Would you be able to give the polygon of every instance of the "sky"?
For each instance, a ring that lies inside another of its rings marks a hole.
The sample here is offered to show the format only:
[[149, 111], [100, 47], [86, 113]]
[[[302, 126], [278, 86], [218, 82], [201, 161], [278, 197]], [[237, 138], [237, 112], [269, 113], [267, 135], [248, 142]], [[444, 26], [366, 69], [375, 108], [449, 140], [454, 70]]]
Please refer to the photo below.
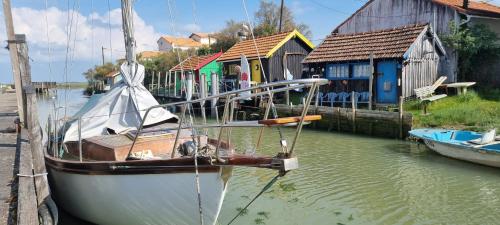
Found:
[[[15, 33], [26, 34], [31, 61], [32, 77], [33, 81], [85, 81], [82, 73], [102, 61], [101, 48], [104, 47], [104, 58], [106, 62], [113, 61], [124, 57], [124, 45], [121, 21], [120, 0], [11, 0]], [[244, 1], [251, 21], [259, 5], [259, 0], [136, 0], [134, 4], [134, 21], [138, 52], [157, 49], [156, 42], [161, 35], [189, 36], [191, 32], [216, 32], [224, 27], [226, 20], [246, 21]], [[368, 0], [284, 0], [286, 6], [290, 8], [297, 22], [307, 24], [312, 32], [312, 40], [316, 45], [338, 25], [364, 4]], [[9, 54], [5, 48], [0, 49], [0, 83], [13, 83]], [[6, 47], [6, 36], [3, 12], [0, 12], [0, 42]], [[491, 0], [495, 4], [500, 5], [500, 0]], [[279, 4], [280, 0], [268, 0]]]

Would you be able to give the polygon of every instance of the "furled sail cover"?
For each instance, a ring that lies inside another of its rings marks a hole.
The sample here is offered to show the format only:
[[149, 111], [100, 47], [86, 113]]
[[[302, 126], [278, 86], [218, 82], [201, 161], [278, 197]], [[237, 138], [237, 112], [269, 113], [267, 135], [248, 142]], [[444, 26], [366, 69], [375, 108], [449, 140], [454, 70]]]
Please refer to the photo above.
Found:
[[[67, 123], [68, 128], [65, 134], [64, 141], [65, 142], [78, 140], [78, 118], [82, 117], [81, 126], [81, 135], [82, 139], [100, 135], [107, 134], [107, 129], [110, 129], [117, 133], [138, 128], [148, 108], [159, 104], [156, 100], [142, 84], [144, 77], [144, 66], [135, 63], [133, 69], [134, 74], [129, 74], [130, 70], [126, 62], [121, 65], [120, 71], [122, 76], [122, 81], [114, 85], [107, 93], [93, 96], [81, 110], [74, 115], [72, 120]], [[173, 114], [160, 107], [151, 110], [146, 118], [145, 125], [149, 125], [158, 123], [177, 117]]]

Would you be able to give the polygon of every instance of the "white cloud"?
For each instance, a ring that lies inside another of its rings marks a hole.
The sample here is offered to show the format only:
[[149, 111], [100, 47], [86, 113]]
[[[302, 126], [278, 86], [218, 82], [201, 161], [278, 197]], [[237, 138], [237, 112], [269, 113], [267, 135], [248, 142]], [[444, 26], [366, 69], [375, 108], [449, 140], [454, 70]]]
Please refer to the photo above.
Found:
[[[50, 40], [51, 54], [51, 61], [64, 61], [66, 54], [68, 29], [67, 25], [68, 17], [68, 11], [62, 10], [54, 7], [39, 10], [25, 7], [13, 8], [13, 16], [16, 33], [21, 33], [26, 34], [30, 50], [31, 57], [37, 61], [48, 61], [48, 39]], [[97, 60], [101, 58], [101, 45], [110, 50], [110, 41], [113, 52], [113, 60], [124, 57], [124, 44], [121, 23], [121, 13], [120, 9], [113, 9], [109, 13], [101, 14], [94, 13], [89, 15], [83, 15], [79, 12], [70, 11], [70, 17], [73, 16], [71, 31], [71, 40], [69, 46], [71, 54], [74, 60]], [[148, 24], [134, 12], [134, 21], [136, 42], [138, 51], [149, 50], [153, 50], [157, 48], [156, 41], [160, 34], [156, 32], [154, 28]], [[0, 25], [0, 41], [5, 42], [5, 29], [2, 22]], [[108, 49], [105, 53], [106, 60], [109, 60], [110, 54]], [[108, 15], [111, 19], [110, 27], [108, 23]], [[47, 37], [47, 27], [49, 32]]]
[[184, 25], [181, 27], [181, 31], [184, 32], [190, 33], [199, 32], [201, 31], [201, 27], [198, 25], [193, 23], [189, 23], [189, 24]]

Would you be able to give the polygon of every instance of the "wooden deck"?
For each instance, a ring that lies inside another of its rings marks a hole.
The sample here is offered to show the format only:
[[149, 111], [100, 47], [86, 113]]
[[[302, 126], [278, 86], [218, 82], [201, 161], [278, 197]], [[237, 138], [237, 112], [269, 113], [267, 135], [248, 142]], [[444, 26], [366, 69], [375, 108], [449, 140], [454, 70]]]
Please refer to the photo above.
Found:
[[0, 128], [0, 224], [38, 224], [37, 203], [34, 182], [32, 177], [23, 177], [17, 178], [17, 174], [32, 174], [32, 162], [31, 147], [28, 140], [26, 129], [22, 129], [20, 133], [15, 132], [17, 126], [15, 123], [18, 117], [17, 110], [16, 93], [12, 92], [0, 94]]

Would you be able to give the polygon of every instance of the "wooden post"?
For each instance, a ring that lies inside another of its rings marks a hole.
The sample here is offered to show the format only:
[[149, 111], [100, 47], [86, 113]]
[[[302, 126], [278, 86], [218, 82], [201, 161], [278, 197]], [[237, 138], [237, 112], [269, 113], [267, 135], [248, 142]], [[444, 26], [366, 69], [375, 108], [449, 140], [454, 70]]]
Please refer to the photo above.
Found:
[[[214, 96], [219, 94], [218, 78], [218, 74], [212, 71], [211, 76], [211, 95]], [[213, 98], [211, 101], [211, 113], [212, 117], [216, 117], [218, 121], [217, 110], [217, 103], [218, 99], [217, 98]]]
[[24, 82], [23, 90], [26, 96], [27, 116], [27, 121], [28, 133], [30, 141], [33, 160], [33, 170], [35, 182], [35, 187], [37, 195], [37, 200], [39, 207], [45, 199], [49, 196], [49, 190], [44, 159], [44, 151], [42, 145], [42, 139], [37, 108], [37, 102], [35, 89], [31, 83], [31, 73], [28, 55], [28, 50], [26, 42], [17, 44], [20, 65], [19, 70]]
[[403, 108], [404, 97], [402, 96], [400, 96], [399, 103], [399, 126], [400, 124], [399, 129], [399, 138], [402, 139], [403, 139]]
[[158, 75], [157, 79], [158, 77], [157, 92], [156, 90], [157, 96], [159, 96], [161, 81], [161, 73], [162, 72], [158, 71], [158, 73], [157, 77]]
[[17, 47], [17, 41], [15, 36], [12, 17], [11, 6], [10, 0], [3, 0], [3, 9], [6, 27], [8, 46], [10, 57], [15, 87], [17, 100], [18, 112], [21, 123], [25, 123], [26, 118], [25, 113], [23, 106], [25, 101], [23, 97], [21, 75], [19, 71], [19, 63]]
[[356, 92], [352, 91], [351, 96], [352, 115], [352, 132], [355, 133], [356, 133], [356, 104], [355, 99], [356, 101], [355, 93]]
[[338, 115], [337, 120], [337, 131], [340, 131], [341, 129], [341, 114], [340, 107], [337, 107], [337, 111]]
[[174, 97], [178, 96], [177, 95], [177, 88], [176, 90], [177, 84], [177, 71], [174, 71]]
[[374, 71], [374, 66], [373, 53], [370, 53], [370, 70], [369, 85], [369, 100], [368, 109], [371, 110], [372, 110], [372, 101], [373, 91], [373, 80], [375, 69]]

